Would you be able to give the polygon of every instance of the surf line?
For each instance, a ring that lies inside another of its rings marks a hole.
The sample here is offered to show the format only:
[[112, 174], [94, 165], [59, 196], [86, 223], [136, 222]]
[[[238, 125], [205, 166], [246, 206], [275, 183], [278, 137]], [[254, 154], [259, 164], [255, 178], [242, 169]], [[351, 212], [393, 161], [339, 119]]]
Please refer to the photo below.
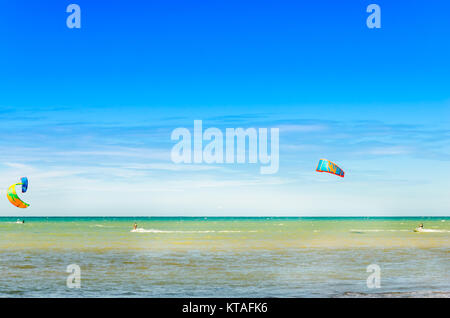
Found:
[[[171, 134], [171, 140], [179, 142], [173, 146], [171, 153], [171, 158], [173, 162], [177, 164], [182, 163], [188, 164], [193, 163], [197, 164], [201, 163], [214, 164], [233, 164], [235, 163], [242, 164], [246, 163], [247, 156], [249, 164], [261, 163], [260, 174], [274, 174], [278, 172], [279, 166], [279, 128], [270, 128], [270, 137], [267, 128], [249, 128], [245, 129], [241, 128], [225, 128], [225, 135], [220, 129], [213, 127], [208, 128], [203, 132], [202, 120], [194, 120], [193, 139], [190, 131], [186, 128], [179, 127], [173, 130]], [[210, 141], [204, 148], [203, 141]], [[270, 141], [270, 156], [268, 153], [268, 144]]]
[[209, 315], [213, 316], [217, 306], [218, 305], [202, 305], [192, 304], [192, 302], [189, 302], [189, 304], [184, 304], [182, 310], [183, 313], [209, 313]]

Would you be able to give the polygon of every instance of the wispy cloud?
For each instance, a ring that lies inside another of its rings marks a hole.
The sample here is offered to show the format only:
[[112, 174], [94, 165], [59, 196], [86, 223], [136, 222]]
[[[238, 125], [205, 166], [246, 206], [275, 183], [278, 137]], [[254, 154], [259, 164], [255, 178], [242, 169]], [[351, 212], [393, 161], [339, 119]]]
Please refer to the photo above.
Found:
[[[204, 118], [204, 129], [216, 126], [220, 129], [231, 127], [280, 127], [280, 170], [276, 176], [260, 176], [256, 165], [241, 165], [173, 164], [170, 159], [170, 151], [174, 144], [170, 139], [171, 130], [181, 126], [192, 130], [193, 121], [184, 116], [155, 120], [148, 124], [132, 121], [109, 120], [84, 122], [74, 118], [70, 120], [53, 118], [36, 123], [13, 134], [9, 133], [12, 122], [0, 127], [0, 133], [7, 134], [8, 138], [0, 140], [0, 177], [4, 182], [3, 189], [23, 175], [29, 176], [32, 191], [26, 195], [34, 196], [33, 203], [48, 211], [54, 209], [44, 199], [50, 192], [58, 196], [57, 200], [63, 206], [69, 201], [72, 209], [83, 207], [81, 198], [88, 197], [92, 205], [101, 208], [127, 207], [127, 198], [136, 194], [146, 199], [147, 204], [162, 209], [166, 206], [195, 209], [196, 202], [203, 202], [207, 196], [214, 207], [221, 206], [241, 208], [246, 195], [259, 201], [252, 203], [255, 209], [264, 210], [278, 202], [283, 202], [286, 209], [294, 211], [299, 203], [294, 198], [299, 194], [306, 201], [308, 192], [313, 197], [320, 197], [320, 193], [356, 193], [364, 189], [369, 193], [374, 193], [378, 187], [412, 187], [412, 177], [424, 184], [434, 184], [431, 174], [411, 176], [403, 169], [405, 157], [411, 165], [416, 160], [450, 160], [450, 131], [444, 127], [421, 125], [392, 124], [377, 120], [354, 121], [295, 118], [272, 118], [270, 114], [208, 117]], [[347, 173], [347, 177], [336, 186], [337, 180], [314, 172], [317, 160], [323, 157], [337, 161]], [[18, 124], [26, 127], [28, 118]], [[231, 202], [222, 202], [225, 195]], [[173, 200], [175, 192], [179, 199]], [[95, 199], [88, 196], [95, 193]], [[51, 112], [42, 116], [52, 116]], [[312, 203], [304, 206], [314, 207]]]
[[390, 146], [388, 147], [380, 147], [370, 148], [364, 151], [364, 150], [360, 152], [360, 154], [379, 155], [383, 156], [388, 155], [393, 155], [391, 156], [400, 155], [405, 155], [410, 153], [414, 151], [413, 150], [406, 147], [396, 146]]

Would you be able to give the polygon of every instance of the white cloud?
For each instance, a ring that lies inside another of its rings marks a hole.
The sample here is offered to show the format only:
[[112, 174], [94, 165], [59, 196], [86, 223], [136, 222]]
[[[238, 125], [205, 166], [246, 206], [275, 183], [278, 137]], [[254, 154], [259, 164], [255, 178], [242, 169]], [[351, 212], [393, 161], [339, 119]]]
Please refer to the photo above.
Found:
[[397, 146], [393, 146], [389, 147], [378, 147], [372, 148], [367, 150], [366, 154], [377, 155], [402, 155], [407, 154], [411, 152], [411, 149], [409, 148]]
[[323, 131], [328, 129], [328, 127], [322, 124], [315, 124], [313, 125], [283, 125], [279, 126], [280, 132], [286, 133], [295, 132], [316, 132]]

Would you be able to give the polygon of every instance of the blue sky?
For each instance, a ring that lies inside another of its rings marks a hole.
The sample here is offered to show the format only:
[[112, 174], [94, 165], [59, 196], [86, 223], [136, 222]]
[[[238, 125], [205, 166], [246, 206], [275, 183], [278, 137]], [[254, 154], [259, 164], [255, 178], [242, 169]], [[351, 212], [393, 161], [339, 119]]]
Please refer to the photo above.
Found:
[[[332, 215], [450, 215], [449, 177], [450, 171], [450, 26], [448, 1], [76, 1], [1, 1], [0, 13], [0, 188], [5, 189], [24, 174], [30, 178], [30, 191], [23, 196], [32, 206], [24, 211], [16, 209], [5, 199], [0, 201], [0, 215], [275, 215]], [[193, 119], [202, 119], [204, 127], [278, 127], [280, 131], [280, 169], [276, 175], [260, 175], [258, 165], [175, 165], [170, 161], [171, 131], [178, 127], [193, 128]], [[327, 158], [339, 164], [347, 174], [344, 179], [314, 172], [319, 158]], [[71, 3], [80, 4], [83, 27], [79, 30], [66, 28], [66, 6]], [[372, 2], [381, 6], [382, 29], [368, 29], [366, 8]]]

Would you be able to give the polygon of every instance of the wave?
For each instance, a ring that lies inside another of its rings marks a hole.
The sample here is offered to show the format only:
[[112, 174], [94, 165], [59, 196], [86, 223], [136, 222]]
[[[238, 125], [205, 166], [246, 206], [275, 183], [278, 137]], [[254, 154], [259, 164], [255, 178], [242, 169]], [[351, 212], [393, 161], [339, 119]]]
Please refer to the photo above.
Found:
[[191, 230], [192, 231], [186, 230], [187, 231], [175, 230], [165, 230], [149, 229], [137, 228], [139, 229], [134, 229], [129, 232], [142, 233], [231, 233], [252, 232], [259, 232], [257, 231], [248, 231], [228, 230], [217, 230], [219, 231], [213, 230], [205, 230], [201, 231], [201, 230], [197, 231]]
[[337, 297], [341, 297], [345, 298], [349, 297], [354, 298], [450, 298], [450, 291], [416, 291], [414, 292], [394, 292], [374, 293], [352, 292], [346, 292], [342, 295]]
[[435, 229], [423, 229], [421, 230], [415, 230], [415, 232], [419, 232], [421, 233], [423, 232], [428, 233], [426, 232], [431, 233], [437, 233], [450, 232], [450, 231]]
[[360, 229], [351, 229], [350, 232], [355, 233], [375, 232], [421, 232], [440, 233], [445, 233], [450, 232], [450, 231], [446, 230], [434, 229], [425, 229], [418, 231], [414, 230], [410, 230], [404, 229], [398, 230], [378, 229], [366, 229], [368, 230]]
[[395, 230], [377, 229], [366, 229], [368, 230], [360, 229], [351, 229], [350, 232], [358, 233], [371, 232], [410, 232], [413, 230]]

